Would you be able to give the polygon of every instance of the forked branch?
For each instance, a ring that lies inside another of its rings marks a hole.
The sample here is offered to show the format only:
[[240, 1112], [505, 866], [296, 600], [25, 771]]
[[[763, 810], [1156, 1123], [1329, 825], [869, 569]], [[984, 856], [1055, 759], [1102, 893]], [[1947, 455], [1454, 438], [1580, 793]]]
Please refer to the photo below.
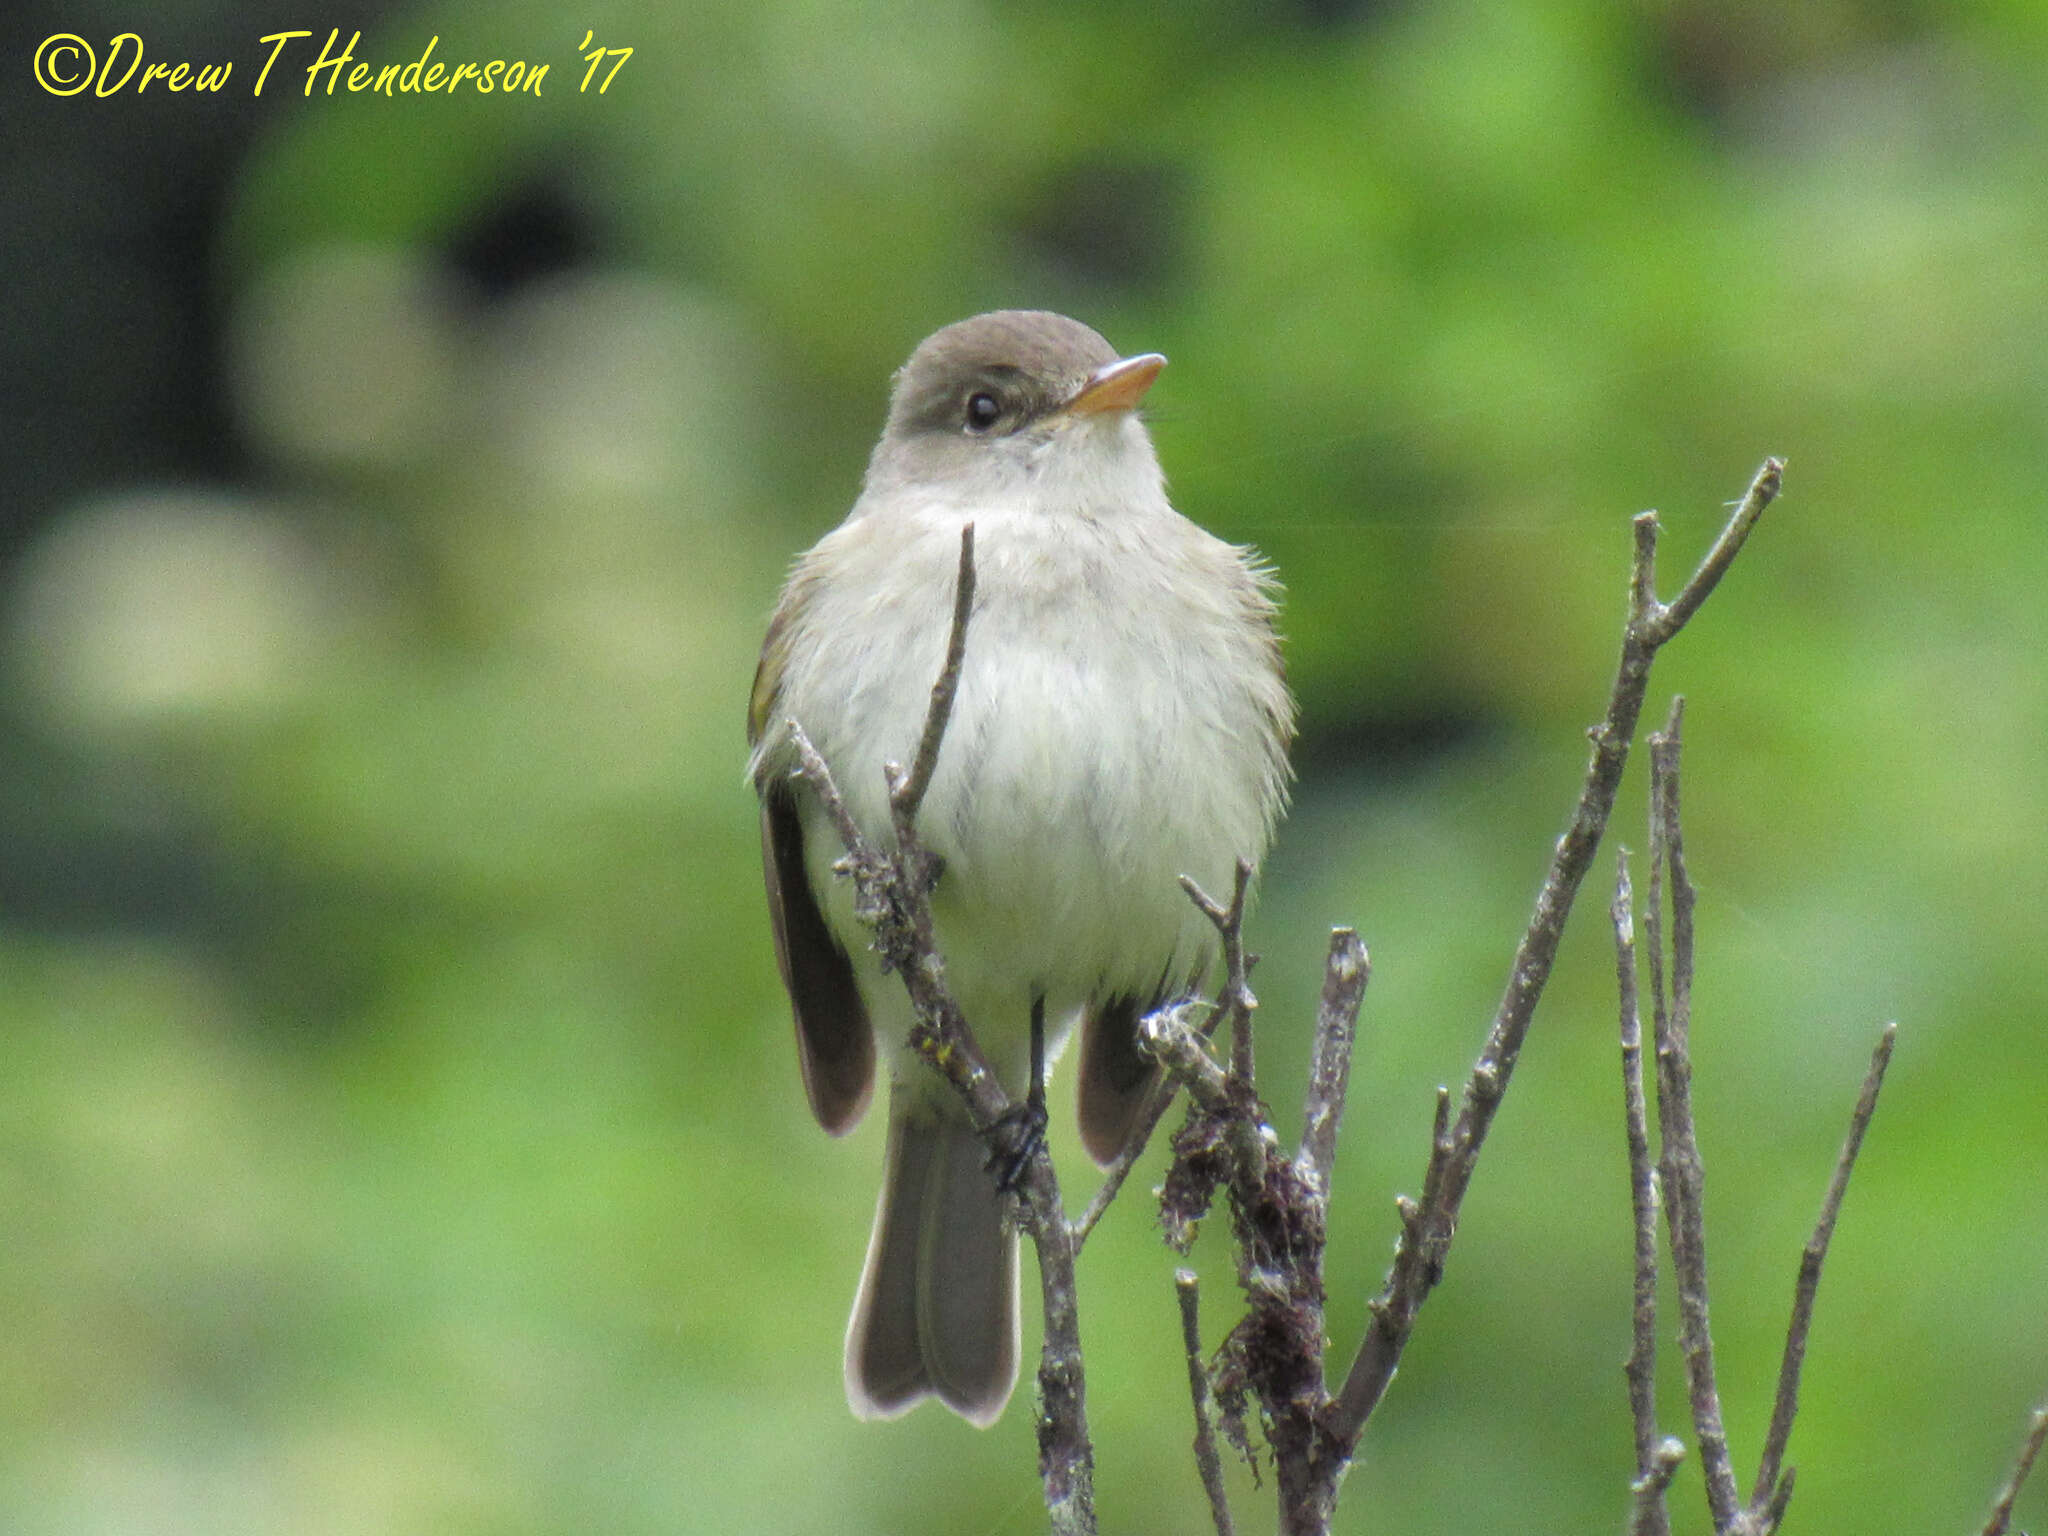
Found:
[[[1691, 1107], [1692, 986], [1695, 970], [1695, 898], [1685, 865], [1680, 796], [1683, 700], [1675, 700], [1665, 729], [1651, 734], [1650, 901], [1643, 918], [1648, 944], [1662, 1158], [1650, 1166], [1642, 1086], [1640, 1013], [1633, 953], [1631, 891], [1625, 855], [1620, 865], [1614, 911], [1624, 1070], [1624, 1106], [1636, 1232], [1634, 1343], [1626, 1367], [1638, 1464], [1631, 1536], [1649, 1536], [1669, 1530], [1663, 1495], [1670, 1478], [1655, 1475], [1666, 1442], [1656, 1439], [1654, 1392], [1655, 1219], [1661, 1194], [1680, 1311], [1679, 1339], [1713, 1527], [1720, 1536], [1768, 1536], [1779, 1528], [1792, 1495], [1796, 1474], [1784, 1461], [1797, 1412], [1800, 1381], [1821, 1271], [1854, 1164], [1875, 1109], [1897, 1030], [1888, 1025], [1877, 1045], [1813, 1232], [1803, 1250], [1773, 1412], [1749, 1501], [1740, 1500], [1723, 1420], [1712, 1341], [1705, 1246], [1704, 1176]], [[1663, 914], [1667, 889], [1671, 916], [1667, 978]]]
[[1655, 597], [1655, 569], [1659, 524], [1653, 511], [1636, 517], [1629, 615], [1605, 719], [1591, 731], [1592, 753], [1570, 824], [1560, 838], [1484, 1046], [1465, 1086], [1455, 1121], [1433, 1137], [1422, 1200], [1403, 1211], [1403, 1229], [1392, 1268], [1373, 1306], [1370, 1326], [1328, 1418], [1329, 1431], [1342, 1443], [1353, 1445], [1391, 1380], [1423, 1302], [1441, 1278], [1460, 1210], [1488, 1131], [1511, 1077], [1551, 970], [1573, 902], [1608, 824], [1641, 712], [1654, 659], [1711, 594], [1782, 485], [1783, 461], [1767, 458], [1709, 552], [1679, 594], [1667, 606]]
[[[1668, 606], [1655, 597], [1656, 516], [1637, 517], [1628, 615], [1617, 673], [1571, 822], [1559, 843], [1488, 1035], [1453, 1117], [1450, 1095], [1440, 1089], [1421, 1197], [1396, 1201], [1402, 1225], [1395, 1260], [1341, 1388], [1333, 1397], [1325, 1386], [1322, 1274], [1328, 1188], [1348, 1075], [1355, 1017], [1367, 973], [1364, 947], [1345, 929], [1333, 934], [1298, 1156], [1284, 1160], [1252, 1079], [1249, 995], [1240, 978], [1242, 895], [1227, 908], [1190, 890], [1221, 933], [1230, 972], [1219, 1007], [1233, 1019], [1228, 1070], [1216, 1061], [1178, 1009], [1146, 1019], [1143, 1038], [1193, 1100], [1161, 1200], [1169, 1241], [1184, 1246], [1217, 1187], [1228, 1187], [1248, 1311], [1218, 1352], [1219, 1393], [1232, 1439], [1244, 1445], [1245, 1398], [1256, 1397], [1277, 1473], [1282, 1531], [1290, 1536], [1327, 1531], [1343, 1472], [1400, 1359], [1420, 1308], [1440, 1280], [1465, 1193], [1551, 971], [1567, 917], [1607, 825], [1643, 706], [1652, 661], [1712, 592], [1779, 488], [1783, 465], [1767, 459], [1700, 567]], [[1681, 1451], [1656, 1437], [1645, 1373], [1639, 1431], [1639, 1500], [1653, 1522]], [[1654, 1287], [1654, 1188], [1646, 1182], [1642, 1195], [1649, 1212]]]

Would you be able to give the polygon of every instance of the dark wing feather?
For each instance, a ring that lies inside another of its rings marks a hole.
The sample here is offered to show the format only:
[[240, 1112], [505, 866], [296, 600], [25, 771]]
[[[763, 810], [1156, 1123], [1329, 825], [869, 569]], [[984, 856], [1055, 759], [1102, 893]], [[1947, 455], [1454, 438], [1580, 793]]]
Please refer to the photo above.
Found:
[[1084, 1147], [1099, 1165], [1109, 1165], [1122, 1150], [1144, 1101], [1158, 1075], [1157, 1065], [1140, 1052], [1136, 1020], [1153, 1005], [1125, 996], [1092, 1003], [1084, 1013], [1081, 1028], [1081, 1057], [1078, 1078], [1078, 1118]]
[[805, 864], [801, 820], [791, 785], [764, 786], [761, 824], [765, 883], [779, 968], [793, 1007], [802, 1077], [815, 1116], [826, 1131], [837, 1136], [853, 1128], [867, 1107], [876, 1074], [873, 1032], [848, 955], [834, 936], [813, 894]]

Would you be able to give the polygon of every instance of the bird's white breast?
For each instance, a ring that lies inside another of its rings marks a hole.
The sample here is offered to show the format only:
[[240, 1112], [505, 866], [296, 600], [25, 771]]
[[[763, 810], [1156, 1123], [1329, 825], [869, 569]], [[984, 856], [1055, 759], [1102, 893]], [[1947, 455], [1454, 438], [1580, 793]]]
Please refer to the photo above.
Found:
[[[1226, 897], [1235, 859], [1262, 857], [1283, 790], [1275, 723], [1286, 711], [1258, 579], [1235, 550], [1176, 514], [1157, 491], [1099, 516], [1050, 516], [1028, 492], [970, 506], [932, 500], [848, 520], [810, 554], [796, 580], [813, 580], [786, 658], [778, 715], [796, 718], [829, 761], [858, 821], [874, 835], [888, 827], [881, 763], [913, 756], [948, 634], [962, 525], [975, 522], [978, 588], [954, 712], [919, 826], [946, 864], [934, 908], [953, 990], [968, 1012], [1020, 1008], [1041, 992], [1054, 1014], [1094, 996], [1150, 994], [1186, 981], [1211, 949], [1211, 930], [1176, 883], [1184, 873]], [[815, 886], [851, 954], [867, 944], [828, 869], [841, 850], [820, 818], [807, 835]]]

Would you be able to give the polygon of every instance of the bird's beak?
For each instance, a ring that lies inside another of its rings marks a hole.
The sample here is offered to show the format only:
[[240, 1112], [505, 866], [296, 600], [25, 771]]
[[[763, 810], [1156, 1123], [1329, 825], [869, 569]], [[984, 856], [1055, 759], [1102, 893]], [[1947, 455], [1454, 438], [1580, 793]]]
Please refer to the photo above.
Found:
[[1069, 413], [1087, 415], [1127, 411], [1136, 407], [1168, 361], [1162, 354], [1147, 353], [1118, 360], [1094, 370], [1064, 409]]

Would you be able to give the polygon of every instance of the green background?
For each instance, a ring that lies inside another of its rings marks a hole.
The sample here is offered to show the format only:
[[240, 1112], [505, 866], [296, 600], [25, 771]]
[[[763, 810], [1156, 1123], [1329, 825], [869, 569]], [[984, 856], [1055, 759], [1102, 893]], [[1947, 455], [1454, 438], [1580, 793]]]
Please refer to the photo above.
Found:
[[[1795, 1531], [1974, 1531], [2048, 1380], [2048, 613], [2048, 7], [1861, 0], [1802, 5], [1330, 0], [837, 6], [681, 2], [368, 6], [282, 17], [272, 7], [28, 8], [3, 33], [12, 467], [0, 615], [0, 1525], [14, 1532], [1025, 1532], [1041, 1527], [1028, 1411], [979, 1434], [936, 1410], [865, 1426], [844, 1411], [838, 1355], [880, 1163], [880, 1116], [837, 1143], [808, 1121], [767, 935], [741, 729], [754, 652], [784, 565], [851, 503], [892, 370], [929, 329], [985, 307], [1047, 305], [1173, 360], [1149, 404], [1178, 506], [1278, 565], [1303, 724], [1297, 793], [1255, 926], [1267, 1096], [1291, 1135], [1326, 930], [1355, 924], [1374, 955], [1333, 1211], [1330, 1326], [1347, 1355], [1391, 1252], [1394, 1195], [1420, 1183], [1432, 1090], [1468, 1070], [1602, 708], [1621, 621], [1632, 513], [1662, 507], [1668, 592], [1767, 452], [1788, 458], [1787, 489], [1726, 585], [1659, 666], [1649, 712], [1688, 696], [1688, 841], [1702, 900], [1695, 1054], [1723, 1391], [1745, 1487], [1764, 1431], [1796, 1263], [1879, 1028], [1900, 1021], [1897, 1061], [1824, 1277], [1796, 1437]], [[1612, 848], [1588, 887], [1435, 1296], [1345, 1488], [1341, 1531], [1618, 1530], [1632, 1461], [1624, 1396], [1629, 1238], [1606, 904]], [[1080, 1278], [1105, 1531], [1202, 1530], [1170, 1274], [1145, 1197], [1156, 1154], [1085, 1254]], [[542, 99], [305, 97], [302, 55], [249, 96], [268, 30], [337, 26], [362, 60], [546, 60]], [[155, 59], [236, 60], [221, 97], [48, 97], [29, 75], [42, 36], [136, 29]], [[583, 32], [634, 52], [602, 95], [577, 90]], [[1233, 1295], [1215, 1233], [1198, 1249], [1213, 1342]], [[1666, 1297], [1664, 1426], [1690, 1443]], [[1694, 1461], [1673, 1494], [1677, 1530], [1707, 1530]], [[1238, 1470], [1241, 1530], [1270, 1528], [1269, 1495]], [[1642, 847], [1639, 762], [1615, 830]]]

